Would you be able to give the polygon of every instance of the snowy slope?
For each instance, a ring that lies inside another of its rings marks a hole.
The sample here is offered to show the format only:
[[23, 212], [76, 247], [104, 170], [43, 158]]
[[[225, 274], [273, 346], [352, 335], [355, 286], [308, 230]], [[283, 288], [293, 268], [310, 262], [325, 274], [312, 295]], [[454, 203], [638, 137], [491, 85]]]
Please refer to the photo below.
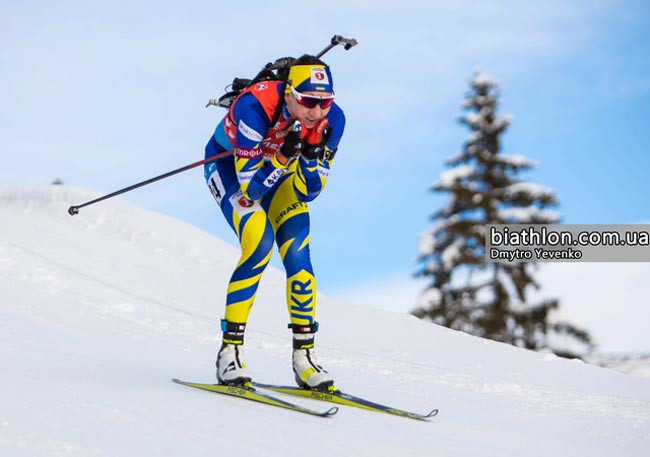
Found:
[[[642, 456], [650, 449], [650, 380], [523, 350], [465, 335], [402, 315], [319, 297], [319, 356], [344, 390], [421, 413], [438, 406], [441, 415], [428, 423], [343, 407], [334, 418], [323, 419], [174, 385], [171, 377], [211, 382], [226, 283], [239, 254], [235, 248], [187, 224], [113, 199], [84, 209], [75, 218], [66, 214], [67, 207], [95, 197], [95, 193], [53, 185], [42, 189], [0, 189], [0, 456], [308, 456], [312, 457], [351, 456]], [[270, 269], [265, 275], [249, 327], [247, 346], [247, 364], [260, 381], [292, 383], [283, 272]], [[306, 399], [297, 402], [314, 407], [325, 406]], [[215, 213], [215, 224], [223, 223]]]

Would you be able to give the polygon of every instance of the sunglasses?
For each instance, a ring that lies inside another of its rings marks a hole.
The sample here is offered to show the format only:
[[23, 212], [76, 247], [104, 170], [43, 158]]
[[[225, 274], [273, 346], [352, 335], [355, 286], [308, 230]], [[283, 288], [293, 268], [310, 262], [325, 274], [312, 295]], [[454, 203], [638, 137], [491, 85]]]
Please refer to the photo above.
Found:
[[294, 95], [296, 99], [299, 104], [308, 108], [311, 109], [320, 104], [321, 109], [325, 109], [332, 105], [335, 97], [334, 95], [328, 96], [317, 96], [307, 95], [299, 92], [294, 89], [293, 86], [289, 86], [292, 94]]

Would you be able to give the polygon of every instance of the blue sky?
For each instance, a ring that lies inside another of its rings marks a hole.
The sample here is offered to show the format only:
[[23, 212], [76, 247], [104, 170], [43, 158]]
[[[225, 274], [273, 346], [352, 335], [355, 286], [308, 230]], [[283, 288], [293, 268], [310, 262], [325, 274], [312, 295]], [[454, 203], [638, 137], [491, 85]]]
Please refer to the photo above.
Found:
[[[402, 311], [411, 309], [425, 283], [412, 279], [419, 234], [431, 224], [428, 218], [446, 199], [427, 190], [445, 168], [444, 159], [460, 150], [468, 132], [454, 121], [476, 65], [502, 83], [501, 114], [513, 114], [513, 122], [503, 140], [503, 152], [523, 154], [541, 163], [524, 178], [556, 189], [561, 204], [558, 209], [566, 223], [634, 223], [650, 221], [650, 181], [646, 178], [650, 165], [650, 4], [646, 1], [549, 1], [545, 3], [512, 1], [406, 1], [394, 6], [369, 1], [277, 2], [271, 6], [259, 0], [246, 1], [246, 9], [210, 1], [49, 2], [0, 2], [0, 84], [3, 102], [0, 106], [0, 187], [43, 185], [60, 176], [66, 184], [106, 193], [200, 159], [207, 139], [225, 111], [204, 106], [208, 98], [217, 97], [234, 76], [252, 76], [265, 63], [281, 56], [320, 51], [335, 33], [358, 39], [359, 45], [350, 51], [332, 50], [326, 59], [333, 69], [338, 101], [348, 116], [347, 130], [325, 192], [312, 206], [312, 253], [322, 293]], [[205, 186], [198, 169], [123, 196], [131, 202], [190, 222], [230, 242], [235, 242]], [[604, 276], [646, 275], [648, 265], [611, 265], [602, 271]], [[647, 304], [648, 287], [640, 285], [639, 293]], [[579, 322], [582, 313], [568, 313]]]

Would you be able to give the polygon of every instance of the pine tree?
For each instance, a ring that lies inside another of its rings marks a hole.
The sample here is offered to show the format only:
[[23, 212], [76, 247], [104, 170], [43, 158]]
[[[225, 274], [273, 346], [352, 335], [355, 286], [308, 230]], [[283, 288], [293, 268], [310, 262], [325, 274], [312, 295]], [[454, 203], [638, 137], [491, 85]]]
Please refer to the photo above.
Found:
[[432, 187], [433, 192], [449, 193], [448, 204], [431, 216], [435, 225], [421, 235], [418, 262], [421, 266], [416, 275], [431, 278], [431, 283], [420, 299], [420, 305], [412, 314], [451, 328], [479, 336], [531, 349], [549, 348], [559, 355], [574, 356], [579, 352], [571, 348], [552, 347], [552, 340], [569, 336], [572, 342], [578, 342], [582, 350], [592, 347], [588, 333], [564, 322], [550, 322], [549, 315], [560, 306], [558, 300], [550, 299], [530, 304], [529, 291], [540, 287], [533, 277], [535, 265], [530, 263], [485, 263], [486, 224], [546, 224], [559, 222], [558, 213], [547, 209], [557, 204], [557, 197], [550, 188], [521, 181], [520, 173], [537, 167], [535, 162], [521, 155], [505, 155], [501, 153], [501, 138], [511, 121], [511, 116], [498, 116], [499, 85], [480, 70], [476, 70], [463, 106], [466, 111], [458, 120], [472, 131], [461, 152], [447, 161], [449, 168]]

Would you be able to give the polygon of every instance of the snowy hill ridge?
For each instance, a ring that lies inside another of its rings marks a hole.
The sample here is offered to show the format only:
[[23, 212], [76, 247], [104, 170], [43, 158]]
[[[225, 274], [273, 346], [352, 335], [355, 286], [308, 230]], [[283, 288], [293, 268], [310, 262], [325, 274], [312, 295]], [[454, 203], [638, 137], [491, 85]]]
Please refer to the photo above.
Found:
[[[97, 197], [93, 192], [61, 186], [0, 190], [0, 456], [200, 456], [207, 455], [332, 457], [337, 456], [642, 456], [650, 449], [650, 380], [491, 342], [423, 322], [411, 317], [319, 297], [319, 357], [343, 390], [420, 413], [438, 407], [441, 415], [427, 423], [344, 407], [334, 418], [322, 419], [174, 385], [171, 377], [212, 383], [219, 337], [218, 330], [228, 277], [238, 258], [238, 249], [186, 223], [114, 199], [83, 209], [78, 216], [69, 217], [67, 207]], [[246, 347], [248, 367], [260, 382], [292, 383], [283, 272], [271, 268], [265, 274], [250, 321]], [[323, 406], [305, 399], [295, 401], [312, 407]]]

